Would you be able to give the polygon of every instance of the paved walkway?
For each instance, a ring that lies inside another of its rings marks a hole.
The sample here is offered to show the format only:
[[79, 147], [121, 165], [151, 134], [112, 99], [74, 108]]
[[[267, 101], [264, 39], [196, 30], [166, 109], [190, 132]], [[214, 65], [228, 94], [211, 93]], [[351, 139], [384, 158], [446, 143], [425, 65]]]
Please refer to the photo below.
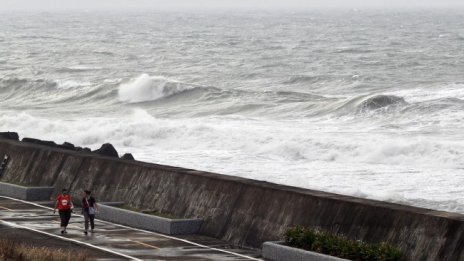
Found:
[[196, 235], [177, 237], [168, 236], [148, 231], [128, 227], [108, 222], [97, 220], [95, 232], [84, 236], [83, 229], [84, 220], [82, 216], [74, 214], [68, 227], [68, 234], [60, 234], [58, 214], [53, 214], [52, 208], [45, 206], [50, 204], [50, 202], [35, 203], [23, 201], [5, 197], [0, 197], [0, 225], [21, 228], [61, 240], [68, 241], [107, 253], [109, 258], [104, 258], [104, 260], [174, 260], [204, 261], [211, 260], [217, 261], [248, 260], [258, 260], [260, 253], [256, 251], [234, 248], [222, 241], [207, 237]]

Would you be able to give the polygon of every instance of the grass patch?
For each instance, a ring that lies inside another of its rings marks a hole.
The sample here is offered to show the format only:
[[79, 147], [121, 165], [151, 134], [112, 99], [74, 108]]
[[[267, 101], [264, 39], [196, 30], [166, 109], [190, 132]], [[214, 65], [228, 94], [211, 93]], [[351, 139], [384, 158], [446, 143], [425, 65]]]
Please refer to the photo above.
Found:
[[285, 241], [288, 246], [299, 248], [320, 253], [347, 259], [351, 260], [368, 261], [404, 261], [405, 257], [399, 249], [386, 243], [376, 244], [369, 244], [359, 241], [351, 240], [344, 236], [298, 226], [287, 229], [285, 236]]
[[162, 213], [158, 211], [154, 210], [143, 210], [129, 206], [125, 205], [121, 206], [117, 206], [120, 208], [132, 211], [150, 215], [157, 216], [170, 219], [181, 219], [183, 218], [167, 213]]
[[78, 253], [70, 251], [66, 251], [61, 249], [55, 249], [44, 247], [36, 247], [23, 244], [13, 241], [4, 239], [0, 239], [0, 260], [30, 261], [90, 261], [95, 259], [89, 258], [87, 253]]

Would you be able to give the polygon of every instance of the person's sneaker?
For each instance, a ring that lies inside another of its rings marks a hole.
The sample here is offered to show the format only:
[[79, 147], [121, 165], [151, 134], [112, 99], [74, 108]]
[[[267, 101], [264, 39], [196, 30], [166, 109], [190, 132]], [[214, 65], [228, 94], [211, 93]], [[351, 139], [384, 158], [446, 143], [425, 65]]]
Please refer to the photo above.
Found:
[[86, 231], [84, 231], [84, 234], [87, 235], [89, 233]]
[[94, 233], [94, 229], [90, 229], [92, 230], [89, 232]]
[[61, 234], [64, 234], [66, 232], [63, 230], [62, 229]]

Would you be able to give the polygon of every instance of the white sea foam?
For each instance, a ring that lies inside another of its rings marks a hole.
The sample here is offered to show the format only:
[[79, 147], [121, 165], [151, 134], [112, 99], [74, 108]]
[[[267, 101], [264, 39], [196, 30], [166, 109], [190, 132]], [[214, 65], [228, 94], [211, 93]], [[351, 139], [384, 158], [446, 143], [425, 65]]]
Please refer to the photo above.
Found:
[[102, 68], [103, 67], [94, 66], [78, 65], [74, 66], [70, 66], [65, 68], [71, 71], [92, 71], [101, 70]]
[[[120, 154], [130, 152], [140, 160], [212, 171], [256, 179], [352, 195], [381, 199], [401, 198], [393, 195], [400, 194], [405, 198], [412, 197], [430, 199], [427, 195], [433, 190], [434, 198], [450, 196], [449, 192], [443, 189], [448, 179], [457, 184], [464, 184], [464, 179], [460, 171], [464, 166], [464, 142], [435, 137], [431, 140], [427, 136], [405, 137], [395, 137], [385, 133], [371, 134], [367, 137], [361, 133], [352, 132], [357, 126], [345, 126], [343, 131], [327, 132], [319, 125], [332, 123], [318, 122], [319, 126], [308, 122], [248, 121], [247, 128], [243, 128], [243, 118], [212, 118], [199, 120], [191, 119], [178, 120], [156, 118], [143, 109], [135, 109], [124, 116], [116, 117], [92, 117], [49, 120], [26, 113], [1, 112], [2, 131], [17, 130], [21, 137], [34, 137], [59, 142], [69, 141], [78, 146], [85, 146], [96, 150], [102, 143], [111, 142]], [[457, 209], [459, 205], [450, 205], [448, 209]], [[464, 189], [454, 193], [464, 193]], [[437, 179], [431, 184], [430, 179]]]
[[[4, 129], [21, 129], [21, 136], [33, 136], [46, 139], [55, 139], [60, 143], [67, 137], [72, 137], [72, 141], [85, 146], [96, 147], [105, 142], [110, 141], [127, 150], [136, 150], [140, 147], [151, 146], [164, 150], [187, 150], [194, 154], [198, 151], [218, 151], [239, 152], [252, 157], [291, 163], [302, 161], [313, 162], [336, 162], [349, 165], [353, 162], [368, 164], [399, 165], [412, 167], [417, 166], [433, 168], [464, 168], [464, 142], [435, 137], [431, 140], [427, 136], [405, 137], [393, 137], [385, 133], [372, 134], [368, 137], [358, 133], [348, 131], [346, 127], [344, 132], [336, 133], [326, 133], [317, 129], [303, 128], [306, 123], [292, 122], [292, 123], [268, 121], [249, 122], [246, 129], [241, 128], [242, 122], [230, 119], [224, 121], [215, 119], [197, 121], [193, 119], [181, 121], [155, 118], [144, 110], [136, 109], [126, 116], [119, 118], [84, 118], [68, 120], [51, 120], [35, 117], [26, 113], [16, 115], [5, 113], [0, 117]], [[303, 133], [312, 133], [309, 137]], [[346, 135], [350, 135], [350, 139], [346, 139]]]
[[443, 86], [435, 86], [431, 88], [417, 88], [402, 90], [398, 90], [393, 92], [389, 92], [389, 94], [396, 95], [404, 98], [408, 102], [423, 102], [435, 100], [439, 99], [452, 98], [460, 99], [464, 101], [464, 84], [458, 83], [450, 84]]
[[57, 88], [62, 89], [68, 89], [80, 87], [89, 86], [93, 84], [90, 82], [82, 82], [71, 80], [57, 80]]

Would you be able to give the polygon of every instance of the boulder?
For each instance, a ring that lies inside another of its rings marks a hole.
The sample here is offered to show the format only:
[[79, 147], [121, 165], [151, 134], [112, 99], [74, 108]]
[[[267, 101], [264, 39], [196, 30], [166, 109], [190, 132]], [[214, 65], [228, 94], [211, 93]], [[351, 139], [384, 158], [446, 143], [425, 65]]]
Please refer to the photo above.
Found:
[[0, 132], [0, 138], [5, 139], [7, 139], [19, 141], [19, 135], [15, 132]]
[[52, 147], [56, 147], [58, 145], [55, 142], [51, 141], [46, 141], [38, 139], [30, 138], [26, 137], [21, 140], [23, 142], [24, 142], [36, 144], [41, 145]]
[[135, 159], [131, 153], [125, 153], [121, 158], [121, 159], [130, 160], [135, 160]]
[[56, 145], [59, 147], [63, 149], [74, 150], [76, 149], [74, 145], [68, 142], [64, 142], [64, 143], [60, 145]]
[[75, 147], [75, 151], [84, 152], [88, 152], [88, 153], [92, 152], [90, 148], [84, 147], [85, 148], [79, 147]]
[[93, 152], [98, 154], [111, 157], [115, 157], [119, 158], [119, 156], [116, 150], [113, 146], [113, 145], [109, 143], [105, 143], [98, 149], [94, 151]]

